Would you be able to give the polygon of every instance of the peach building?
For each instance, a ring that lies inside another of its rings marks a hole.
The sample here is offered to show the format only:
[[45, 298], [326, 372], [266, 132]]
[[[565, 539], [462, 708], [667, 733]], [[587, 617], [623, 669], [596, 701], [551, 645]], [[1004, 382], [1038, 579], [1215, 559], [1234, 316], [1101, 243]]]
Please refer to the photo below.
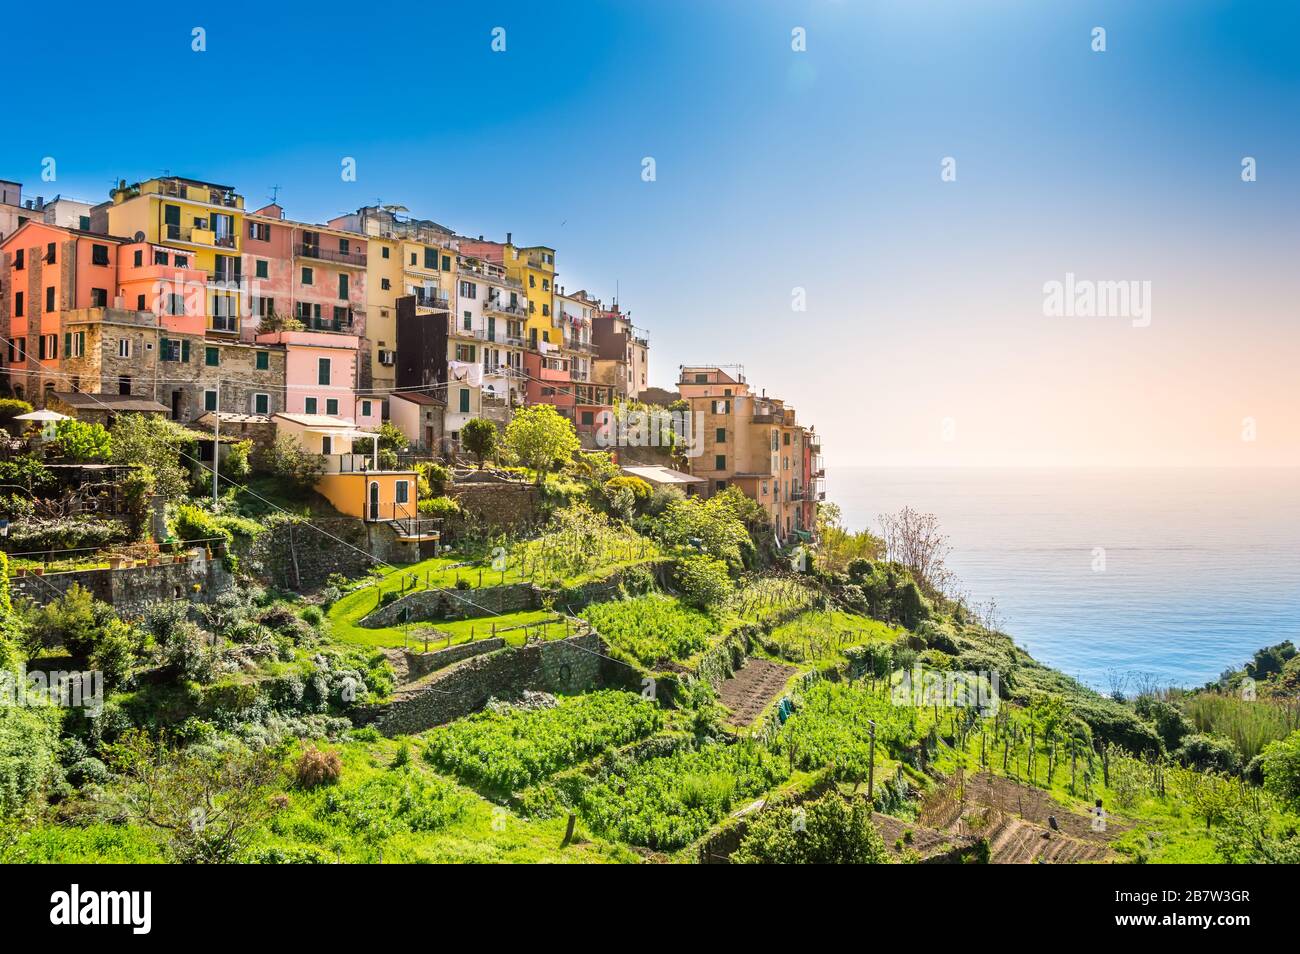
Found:
[[283, 407], [287, 413], [325, 416], [342, 419], [359, 427], [378, 427], [382, 422], [382, 400], [376, 397], [358, 394], [353, 385], [357, 371], [359, 339], [353, 335], [316, 331], [276, 331], [256, 335], [257, 345], [284, 347], [285, 353], [285, 370]]
[[797, 421], [795, 410], [778, 399], [754, 394], [738, 368], [734, 374], [715, 366], [683, 366], [678, 384], [682, 399], [688, 403], [692, 416], [693, 433], [700, 436], [701, 446], [693, 448], [694, 456], [688, 458], [691, 475], [708, 479], [706, 496], [735, 485], [767, 511], [779, 540], [786, 544], [810, 538], [815, 528], [816, 504], [825, 494], [813, 477], [815, 466], [820, 469], [820, 441], [816, 438], [817, 458], [815, 463], [809, 431]]

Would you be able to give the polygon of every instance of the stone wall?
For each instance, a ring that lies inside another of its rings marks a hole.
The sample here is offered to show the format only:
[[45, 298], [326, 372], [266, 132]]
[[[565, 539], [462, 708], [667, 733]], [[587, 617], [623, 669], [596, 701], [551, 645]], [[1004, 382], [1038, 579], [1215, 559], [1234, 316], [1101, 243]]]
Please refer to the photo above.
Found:
[[497, 637], [462, 643], [424, 653], [404, 651], [404, 658], [409, 680], [414, 680], [468, 658], [505, 648], [507, 644], [503, 638]]
[[198, 555], [186, 563], [139, 567], [90, 570], [11, 578], [11, 591], [15, 598], [27, 598], [40, 605], [52, 602], [76, 584], [87, 590], [97, 599], [113, 605], [123, 617], [137, 615], [150, 603], [163, 600], [184, 599], [197, 603], [210, 603], [221, 593], [233, 587], [233, 578], [226, 570], [220, 558], [206, 559], [199, 550]]
[[415, 733], [479, 711], [493, 696], [509, 696], [528, 689], [559, 693], [575, 693], [599, 687], [605, 680], [605, 646], [596, 634], [589, 633], [567, 639], [532, 644], [518, 648], [505, 648], [466, 660], [398, 693], [391, 702], [358, 710], [353, 714], [357, 724], [372, 724], [387, 736]]
[[383, 523], [367, 523], [355, 518], [339, 517], [335, 518], [314, 518], [310, 521], [277, 520], [264, 532], [238, 548], [242, 571], [249, 572], [266, 583], [287, 589], [310, 590], [323, 585], [331, 573], [341, 572], [349, 576], [359, 576], [377, 564], [367, 554], [382, 562], [396, 564], [414, 562], [419, 559], [418, 543], [399, 541], [391, 527]]
[[541, 608], [540, 599], [531, 584], [515, 584], [503, 586], [463, 590], [447, 589], [421, 590], [379, 608], [361, 620], [359, 625], [369, 628], [382, 628], [408, 622], [448, 619], [470, 619], [532, 610]]
[[535, 524], [539, 519], [540, 492], [530, 484], [504, 483], [456, 483], [449, 492], [467, 514], [490, 526], [506, 528]]

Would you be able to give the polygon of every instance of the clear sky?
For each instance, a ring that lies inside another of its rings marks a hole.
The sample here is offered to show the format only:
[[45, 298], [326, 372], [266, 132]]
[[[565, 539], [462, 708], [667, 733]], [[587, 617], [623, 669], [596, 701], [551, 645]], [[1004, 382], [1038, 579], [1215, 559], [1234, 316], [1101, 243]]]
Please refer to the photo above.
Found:
[[[823, 433], [828, 464], [1300, 464], [1300, 270], [1296, 264], [1300, 200], [1300, 4], [1287, 1], [876, 0], [872, 2], [338, 3], [322, 0], [290, 12], [278, 4], [227, 3], [200, 13], [162, 6], [127, 14], [110, 3], [60, 6], [61, 24], [37, 4], [8, 7], [8, 133], [0, 139], [0, 177], [25, 181], [27, 192], [103, 199], [111, 182], [167, 172], [234, 184], [256, 208], [275, 185], [290, 216], [315, 221], [382, 199], [470, 234], [555, 246], [561, 284], [620, 299], [652, 337], [652, 383], [671, 386], [679, 363], [742, 363], [752, 383], [784, 397]], [[1044, 283], [1086, 280], [1150, 282], [1150, 321], [1044, 315]], [[44, 157], [57, 160], [57, 182], [39, 182]], [[341, 181], [342, 158], [356, 158], [357, 182]], [[1257, 181], [1242, 182], [1242, 157], [1256, 159]], [[191, 28], [206, 29], [206, 52], [192, 51]], [[505, 28], [506, 52], [491, 51], [493, 27]], [[806, 52], [791, 50], [793, 28], [806, 30]], [[654, 157], [656, 181], [642, 181], [642, 158]], [[1093, 27], [1106, 29], [1106, 51], [1094, 52]], [[955, 181], [940, 178], [944, 158], [955, 159]], [[807, 311], [792, 308], [793, 289], [805, 289]]]

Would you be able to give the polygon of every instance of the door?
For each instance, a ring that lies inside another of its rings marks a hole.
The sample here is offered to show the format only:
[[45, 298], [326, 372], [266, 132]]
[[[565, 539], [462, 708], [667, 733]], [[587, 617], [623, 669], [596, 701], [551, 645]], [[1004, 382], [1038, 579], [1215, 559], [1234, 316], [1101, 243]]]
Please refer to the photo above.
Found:
[[369, 486], [369, 520], [380, 520], [379, 486], [378, 481], [372, 481]]

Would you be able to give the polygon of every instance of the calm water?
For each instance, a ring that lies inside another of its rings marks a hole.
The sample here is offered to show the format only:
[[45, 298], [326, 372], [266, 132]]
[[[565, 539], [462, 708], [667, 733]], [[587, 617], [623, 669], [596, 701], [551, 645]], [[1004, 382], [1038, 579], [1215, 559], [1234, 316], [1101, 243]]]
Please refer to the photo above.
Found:
[[[1300, 642], [1300, 471], [1293, 469], [1092, 470], [827, 468], [827, 498], [840, 504], [848, 527], [878, 529], [878, 515], [908, 506], [937, 515], [954, 548], [948, 564], [976, 600], [996, 598], [1004, 629], [1037, 658], [1105, 691], [1111, 671], [1158, 674], [1167, 684], [1198, 685], [1243, 662], [1256, 648], [1289, 639]], [[1104, 548], [1105, 570], [1093, 572], [1094, 548]]]

